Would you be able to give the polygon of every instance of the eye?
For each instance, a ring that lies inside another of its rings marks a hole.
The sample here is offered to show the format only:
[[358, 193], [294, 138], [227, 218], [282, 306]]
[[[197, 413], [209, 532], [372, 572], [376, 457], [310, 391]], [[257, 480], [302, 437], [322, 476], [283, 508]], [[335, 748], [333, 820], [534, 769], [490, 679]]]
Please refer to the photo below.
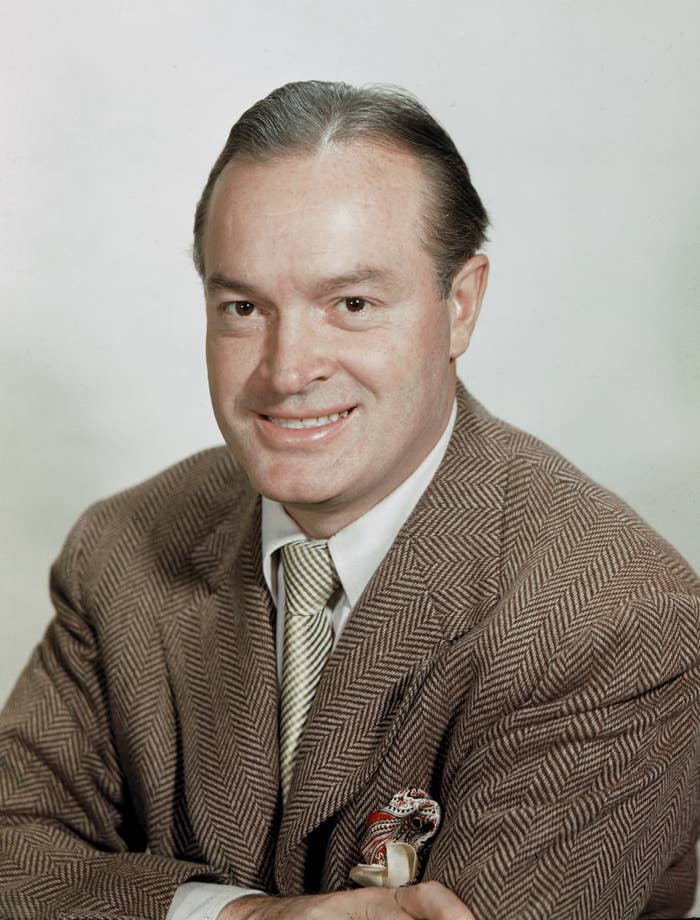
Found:
[[341, 302], [350, 313], [359, 313], [364, 312], [369, 305], [368, 301], [360, 297], [346, 297]]
[[235, 315], [241, 317], [250, 317], [255, 311], [255, 305], [248, 301], [233, 301], [222, 304], [222, 312], [229, 315]]

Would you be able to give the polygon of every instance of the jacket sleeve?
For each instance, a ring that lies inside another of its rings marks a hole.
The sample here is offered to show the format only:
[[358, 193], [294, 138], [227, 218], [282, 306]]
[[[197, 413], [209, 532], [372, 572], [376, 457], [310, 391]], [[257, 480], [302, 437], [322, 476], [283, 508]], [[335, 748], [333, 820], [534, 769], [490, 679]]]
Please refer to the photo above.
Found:
[[[455, 725], [443, 778], [445, 823], [432, 848], [425, 878], [436, 878], [453, 888], [481, 920], [511, 917], [526, 920], [626, 920], [683, 916], [694, 900], [698, 800], [698, 766], [700, 762], [700, 599], [696, 582], [680, 580], [655, 564], [652, 552], [649, 567], [641, 557], [629, 562], [639, 570], [637, 586], [626, 599], [606, 608], [602, 581], [597, 598], [569, 595], [576, 614], [565, 628], [555, 620], [567, 614], [542, 584], [540, 598], [557, 609], [527, 623], [535, 599], [532, 595], [506, 622], [511, 641], [520, 651], [504, 666], [491, 661], [492, 675], [483, 678], [485, 688], [497, 681], [512, 702], [475, 731], [478, 707], [463, 708]], [[536, 673], [538, 678], [526, 687], [522, 674]], [[520, 630], [528, 639], [517, 645]], [[547, 642], [548, 630], [558, 638]]]
[[120, 766], [110, 726], [110, 707], [95, 633], [81, 604], [82, 518], [70, 536], [51, 574], [51, 592], [56, 614], [19, 679], [0, 718], [0, 917], [15, 920], [70, 918], [110, 920], [154, 920], [165, 917], [174, 892], [181, 883], [194, 879], [217, 882], [231, 881], [212, 867], [149, 853]]

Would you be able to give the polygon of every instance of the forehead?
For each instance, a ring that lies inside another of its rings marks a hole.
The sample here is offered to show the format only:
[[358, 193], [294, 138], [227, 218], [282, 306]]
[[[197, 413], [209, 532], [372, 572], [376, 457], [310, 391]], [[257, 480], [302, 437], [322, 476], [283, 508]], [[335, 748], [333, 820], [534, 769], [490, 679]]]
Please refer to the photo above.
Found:
[[321, 271], [346, 270], [351, 262], [383, 261], [389, 264], [416, 258], [422, 247], [422, 220], [426, 182], [421, 166], [413, 155], [398, 149], [359, 141], [330, 146], [311, 153], [292, 154], [261, 162], [242, 159], [230, 162], [217, 181], [211, 198], [205, 238], [205, 259], [207, 274], [226, 269], [230, 261], [256, 272], [264, 261], [266, 269], [300, 266]]

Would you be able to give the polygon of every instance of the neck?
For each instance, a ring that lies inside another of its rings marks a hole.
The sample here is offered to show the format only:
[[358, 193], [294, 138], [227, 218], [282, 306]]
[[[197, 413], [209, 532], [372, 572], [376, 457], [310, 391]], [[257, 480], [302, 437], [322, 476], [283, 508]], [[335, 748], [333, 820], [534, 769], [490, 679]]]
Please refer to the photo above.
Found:
[[363, 506], [330, 508], [325, 505], [311, 506], [288, 504], [283, 505], [285, 510], [307, 536], [314, 539], [328, 539], [369, 511], [377, 502], [369, 501]]

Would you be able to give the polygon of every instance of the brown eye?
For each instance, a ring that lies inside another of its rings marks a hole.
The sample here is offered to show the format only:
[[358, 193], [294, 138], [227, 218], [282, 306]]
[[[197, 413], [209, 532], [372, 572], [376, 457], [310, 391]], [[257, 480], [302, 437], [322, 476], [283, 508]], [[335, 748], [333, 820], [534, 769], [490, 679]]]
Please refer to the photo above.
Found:
[[224, 304], [223, 311], [228, 314], [234, 314], [241, 317], [247, 317], [252, 315], [255, 310], [255, 305], [248, 301], [235, 301]]
[[367, 301], [365, 299], [358, 297], [347, 297], [343, 302], [349, 312], [358, 313], [363, 311], [367, 305]]

